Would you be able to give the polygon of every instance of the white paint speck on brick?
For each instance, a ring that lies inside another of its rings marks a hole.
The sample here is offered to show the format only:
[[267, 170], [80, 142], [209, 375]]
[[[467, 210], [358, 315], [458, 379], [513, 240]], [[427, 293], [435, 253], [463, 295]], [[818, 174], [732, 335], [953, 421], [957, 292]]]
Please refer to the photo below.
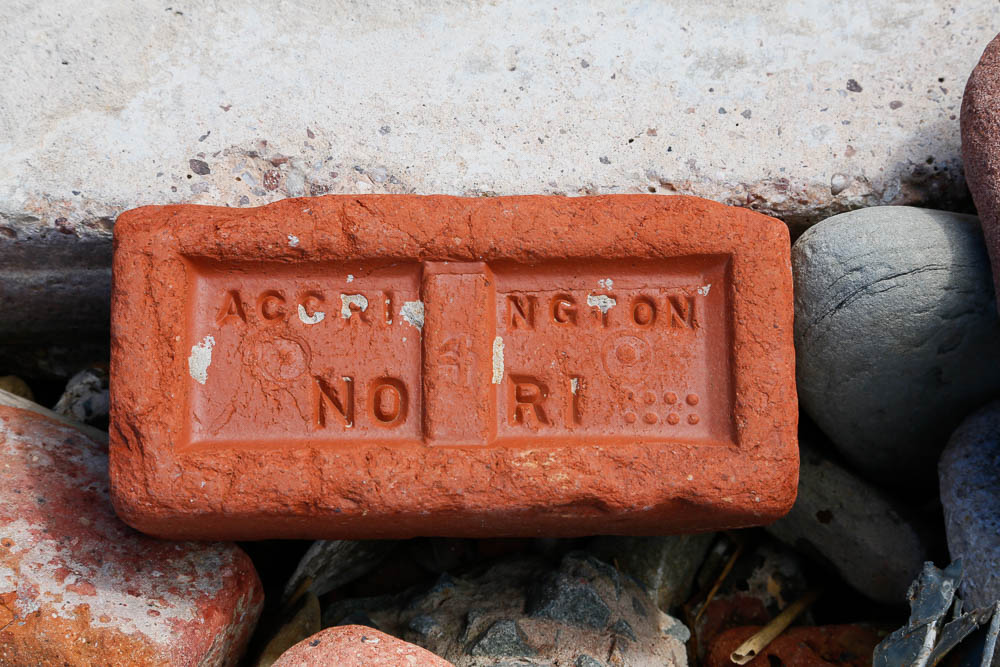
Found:
[[299, 246], [299, 239], [297, 236], [289, 234], [287, 238], [288, 238], [289, 246], [293, 248]]
[[360, 294], [346, 295], [348, 294], [341, 294], [342, 307], [341, 312], [343, 318], [348, 319], [351, 317], [352, 312], [351, 305], [355, 305], [363, 312], [368, 308], [368, 301], [366, 297]]
[[418, 300], [416, 301], [409, 301], [404, 303], [400, 311], [404, 321], [421, 330], [424, 324], [425, 309], [422, 301]]
[[496, 336], [493, 342], [492, 351], [492, 383], [497, 384], [501, 383], [504, 373], [504, 342], [501, 336]]
[[189, 374], [199, 383], [203, 385], [207, 382], [207, 370], [211, 362], [212, 352], [215, 342], [213, 335], [206, 335], [200, 344], [192, 346], [191, 353], [188, 358]]
[[599, 309], [605, 315], [610, 309], [616, 305], [616, 300], [606, 295], [591, 295], [593, 294], [587, 296], [587, 302], [588, 306], [595, 307]]
[[298, 308], [298, 314], [299, 318], [303, 323], [311, 325], [321, 322], [325, 317], [325, 313], [322, 311], [316, 311], [310, 316], [303, 305], [299, 303]]

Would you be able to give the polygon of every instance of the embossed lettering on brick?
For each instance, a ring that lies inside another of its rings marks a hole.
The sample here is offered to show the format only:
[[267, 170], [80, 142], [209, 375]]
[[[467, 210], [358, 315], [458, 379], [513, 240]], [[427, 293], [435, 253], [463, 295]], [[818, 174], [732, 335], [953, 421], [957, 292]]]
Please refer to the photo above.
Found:
[[788, 237], [781, 222], [694, 198], [637, 196], [583, 198], [529, 197], [482, 199], [376, 196], [290, 200], [246, 211], [187, 206], [139, 209], [121, 216], [115, 258], [112, 467], [116, 503], [124, 518], [140, 529], [164, 536], [221, 538], [628, 533], [661, 533], [763, 523], [781, 515], [793, 501], [797, 469]]

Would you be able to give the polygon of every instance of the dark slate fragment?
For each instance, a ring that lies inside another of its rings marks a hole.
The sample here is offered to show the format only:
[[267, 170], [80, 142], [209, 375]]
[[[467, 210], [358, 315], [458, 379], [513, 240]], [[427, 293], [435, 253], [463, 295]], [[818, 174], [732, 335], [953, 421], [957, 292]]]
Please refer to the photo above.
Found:
[[411, 619], [408, 625], [408, 629], [418, 634], [423, 638], [429, 637], [432, 633], [441, 633], [441, 627], [437, 620], [432, 616], [428, 614], [419, 614]]
[[611, 610], [590, 584], [573, 578], [562, 572], [554, 572], [544, 577], [529, 599], [527, 609], [530, 616], [557, 620], [576, 625], [601, 629], [609, 625]]
[[501, 619], [491, 624], [489, 628], [477, 638], [467, 650], [468, 654], [473, 656], [506, 657], [534, 656], [536, 652], [527, 642], [523, 633], [515, 620], [511, 619]]

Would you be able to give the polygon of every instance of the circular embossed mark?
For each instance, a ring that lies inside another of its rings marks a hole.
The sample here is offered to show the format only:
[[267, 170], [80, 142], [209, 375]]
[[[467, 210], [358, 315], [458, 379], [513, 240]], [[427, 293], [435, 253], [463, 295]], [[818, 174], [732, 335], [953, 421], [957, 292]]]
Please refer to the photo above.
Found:
[[258, 341], [256, 348], [257, 365], [268, 378], [277, 382], [285, 382], [296, 379], [304, 373], [308, 367], [309, 354], [307, 344], [303, 341], [286, 337], [277, 337]]
[[602, 347], [602, 359], [605, 370], [612, 377], [637, 377], [642, 375], [649, 365], [652, 356], [651, 349], [648, 343], [642, 339], [635, 336], [626, 335], [608, 337]]

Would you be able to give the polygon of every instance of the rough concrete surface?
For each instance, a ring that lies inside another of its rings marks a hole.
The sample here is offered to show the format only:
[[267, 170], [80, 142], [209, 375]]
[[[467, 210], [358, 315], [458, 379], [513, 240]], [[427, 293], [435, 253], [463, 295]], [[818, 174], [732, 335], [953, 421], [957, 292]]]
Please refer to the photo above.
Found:
[[0, 99], [0, 226], [24, 221], [73, 234], [107, 236], [106, 222], [124, 209], [151, 203], [192, 202], [244, 206], [305, 194], [388, 192], [464, 194], [680, 192], [753, 207], [795, 224], [866, 204], [965, 202], [967, 197], [960, 173], [958, 111], [964, 82], [998, 26], [1000, 5], [984, 2], [766, 0], [748, 7], [731, 1], [554, 3], [458, 1], [375, 3], [256, 0], [241, 2], [77, 3], [13, 0], [1, 24]]

